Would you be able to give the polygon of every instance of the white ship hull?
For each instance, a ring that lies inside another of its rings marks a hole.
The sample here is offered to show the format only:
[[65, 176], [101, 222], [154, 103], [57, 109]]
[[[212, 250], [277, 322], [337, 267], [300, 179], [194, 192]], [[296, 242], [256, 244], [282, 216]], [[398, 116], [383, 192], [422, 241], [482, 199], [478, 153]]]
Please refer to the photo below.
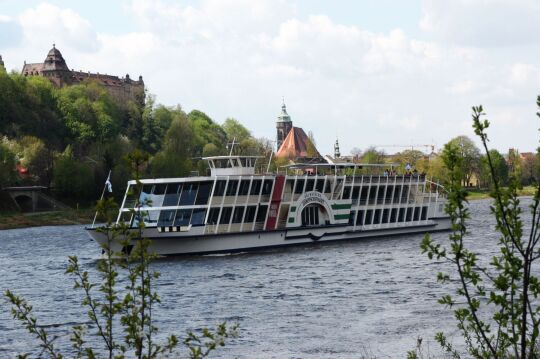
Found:
[[[449, 230], [451, 226], [450, 219], [442, 217], [416, 223], [372, 227], [360, 230], [353, 231], [351, 227], [345, 225], [322, 227], [304, 228], [243, 233], [230, 233], [210, 235], [186, 235], [182, 233], [165, 233], [159, 232], [154, 228], [144, 229], [143, 238], [149, 238], [152, 242], [148, 251], [164, 256], [171, 255], [191, 255], [261, 251], [267, 249], [316, 243], [342, 241], [370, 238], [444, 231]], [[90, 228], [88, 230], [93, 239], [103, 246], [108, 242], [106, 236], [102, 233]], [[112, 245], [114, 251], [121, 251], [122, 247], [118, 242]]]

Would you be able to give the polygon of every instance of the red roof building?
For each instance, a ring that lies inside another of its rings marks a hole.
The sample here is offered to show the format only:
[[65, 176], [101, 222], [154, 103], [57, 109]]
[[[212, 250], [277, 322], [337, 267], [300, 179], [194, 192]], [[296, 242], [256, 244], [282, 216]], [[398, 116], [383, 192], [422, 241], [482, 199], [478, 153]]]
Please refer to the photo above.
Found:
[[292, 159], [300, 157], [321, 157], [321, 156], [311, 141], [302, 128], [296, 127], [292, 127], [287, 136], [281, 145], [276, 154], [276, 158], [287, 158]]

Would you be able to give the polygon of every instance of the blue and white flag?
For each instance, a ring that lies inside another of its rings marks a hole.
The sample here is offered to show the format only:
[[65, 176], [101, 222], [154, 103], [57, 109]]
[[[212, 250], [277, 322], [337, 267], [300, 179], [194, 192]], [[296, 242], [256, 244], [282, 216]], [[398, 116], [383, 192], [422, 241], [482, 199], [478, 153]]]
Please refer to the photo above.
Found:
[[108, 192], [112, 193], [112, 185], [110, 181], [110, 172], [106, 180], [105, 185], [107, 189]]

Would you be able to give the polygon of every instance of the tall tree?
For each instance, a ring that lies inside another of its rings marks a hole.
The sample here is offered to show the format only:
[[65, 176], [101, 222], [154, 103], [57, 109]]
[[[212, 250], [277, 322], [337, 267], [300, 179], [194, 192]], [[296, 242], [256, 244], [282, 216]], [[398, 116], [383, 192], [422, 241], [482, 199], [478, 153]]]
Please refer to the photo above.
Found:
[[458, 136], [449, 141], [444, 147], [447, 151], [453, 148], [457, 151], [462, 160], [460, 163], [461, 167], [462, 181], [462, 185], [467, 186], [471, 184], [471, 180], [474, 175], [478, 175], [480, 171], [480, 151], [471, 139], [466, 136]]

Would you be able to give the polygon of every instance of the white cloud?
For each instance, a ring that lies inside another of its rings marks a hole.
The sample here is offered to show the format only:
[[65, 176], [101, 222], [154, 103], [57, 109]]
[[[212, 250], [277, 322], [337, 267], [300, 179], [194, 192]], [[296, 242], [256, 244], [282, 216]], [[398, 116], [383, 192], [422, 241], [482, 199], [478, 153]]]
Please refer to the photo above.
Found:
[[430, 0], [422, 0], [422, 7], [423, 16], [420, 22], [420, 28], [425, 31], [434, 35], [440, 39], [460, 44], [487, 47], [511, 46], [532, 43], [540, 41], [537, 35], [540, 31], [540, 2], [533, 0], [454, 0], [450, 1]]
[[46, 3], [42, 3], [34, 8], [30, 8], [23, 12], [19, 17], [19, 21], [24, 33], [24, 41], [26, 45], [30, 45], [38, 47], [49, 46], [54, 42], [81, 52], [98, 50], [99, 46], [96, 33], [92, 28], [89, 22], [71, 9], [62, 9], [56, 6]]
[[[437, 35], [431, 40], [413, 38], [399, 28], [383, 33], [370, 31], [358, 26], [341, 24], [325, 15], [298, 16], [294, 4], [288, 1], [203, 0], [189, 7], [165, 1], [133, 0], [127, 8], [136, 25], [134, 31], [114, 34], [101, 32], [80, 14], [45, 3], [23, 12], [19, 18], [26, 39], [16, 51], [6, 51], [4, 61], [18, 61], [21, 56], [36, 56], [41, 61], [52, 42], [56, 41], [69, 65], [79, 69], [117, 74], [143, 75], [150, 92], [156, 94], [159, 101], [169, 105], [181, 104], [186, 110], [201, 109], [219, 122], [230, 116], [236, 117], [258, 136], [274, 137], [276, 119], [283, 95], [295, 124], [313, 132], [322, 153], [330, 153], [337, 134], [344, 154], [354, 147], [365, 148], [373, 144], [436, 143], [439, 147], [453, 137], [462, 134], [474, 137], [469, 120], [471, 105], [484, 104], [489, 114], [501, 112], [500, 121], [493, 124], [503, 126], [505, 130], [494, 130], [492, 145], [504, 149], [519, 140], [523, 149], [536, 147], [536, 132], [532, 131], [527, 110], [534, 116], [534, 97], [540, 86], [540, 73], [535, 52], [525, 48], [491, 48], [473, 45], [478, 39], [459, 46], [459, 38], [447, 40], [445, 30], [465, 25], [459, 11], [494, 0], [459, 0], [458, 5], [425, 2], [424, 29]], [[510, 129], [508, 119], [519, 117], [523, 120], [513, 122]], [[505, 2], [498, 0], [493, 3], [500, 8]], [[533, 3], [522, 6], [527, 9], [535, 8]], [[508, 21], [505, 26], [509, 28], [514, 22]]]

